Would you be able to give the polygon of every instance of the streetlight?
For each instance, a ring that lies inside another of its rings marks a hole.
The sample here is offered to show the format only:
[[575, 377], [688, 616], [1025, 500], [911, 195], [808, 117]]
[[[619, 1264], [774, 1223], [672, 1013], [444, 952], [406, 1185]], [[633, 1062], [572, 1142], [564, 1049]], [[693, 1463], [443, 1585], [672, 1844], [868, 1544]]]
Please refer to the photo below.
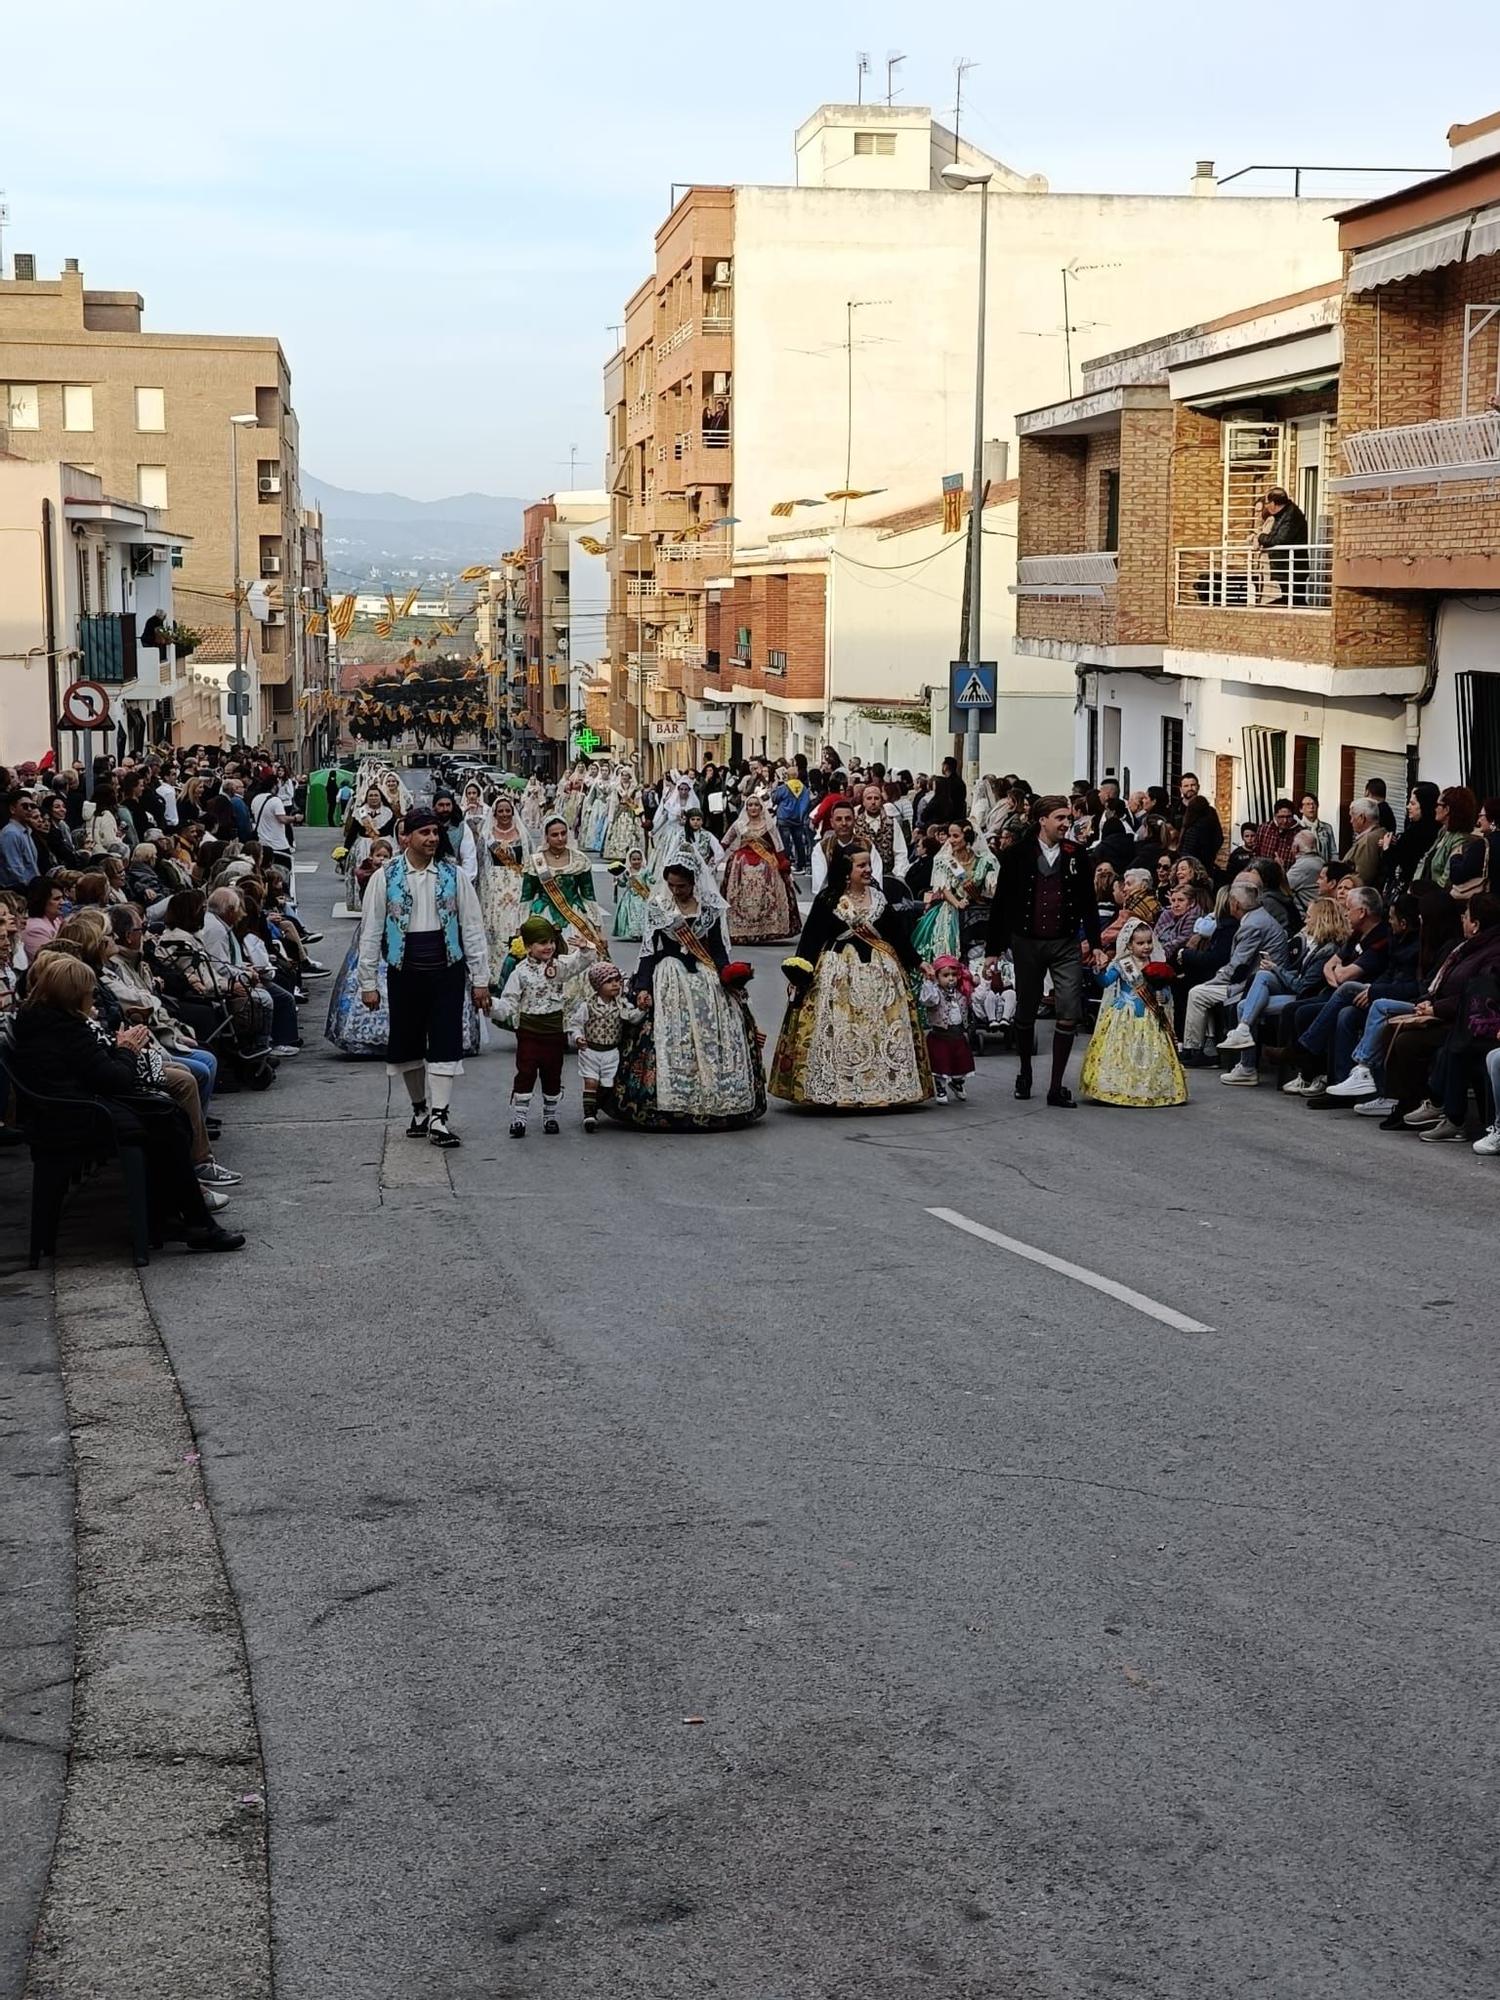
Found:
[[[643, 632], [646, 615], [642, 609], [644, 602], [640, 588], [640, 576], [636, 576], [636, 757], [640, 763], [640, 778], [646, 783], [646, 724], [642, 712], [646, 698], [646, 637]], [[621, 542], [650, 542], [649, 534], [623, 534], [615, 538]]]
[[[960, 192], [977, 186], [981, 193], [980, 210], [973, 471], [968, 536], [969, 596], [967, 660], [976, 669], [981, 659], [982, 545], [987, 247], [988, 189], [994, 170], [978, 170], [951, 163], [940, 169], [943, 183]], [[967, 719], [966, 764], [971, 799], [977, 790], [980, 759], [980, 710], [970, 707]]]
[[243, 749], [245, 741], [244, 717], [247, 695], [239, 690], [243, 680], [243, 644], [242, 581], [240, 573], [240, 540], [237, 444], [239, 428], [256, 426], [258, 419], [254, 413], [230, 415], [232, 546], [232, 582], [235, 674], [239, 677], [234, 694], [237, 747]]

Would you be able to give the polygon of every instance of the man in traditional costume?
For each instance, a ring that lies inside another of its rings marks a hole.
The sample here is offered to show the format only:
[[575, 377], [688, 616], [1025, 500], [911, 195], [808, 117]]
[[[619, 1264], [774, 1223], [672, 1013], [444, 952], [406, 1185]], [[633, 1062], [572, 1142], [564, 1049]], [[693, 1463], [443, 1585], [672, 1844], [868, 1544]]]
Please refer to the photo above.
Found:
[[1017, 996], [1015, 1032], [1021, 1066], [1014, 1086], [1017, 1099], [1031, 1097], [1035, 1022], [1045, 979], [1051, 977], [1055, 1007], [1051, 1078], [1046, 1103], [1056, 1108], [1072, 1108], [1075, 1099], [1063, 1080], [1083, 1010], [1083, 961], [1079, 938], [1081, 929], [1095, 954], [1100, 951], [1100, 925], [1088, 850], [1065, 837], [1072, 817], [1068, 799], [1050, 794], [1034, 801], [1032, 829], [999, 857], [998, 877], [991, 907], [987, 949], [992, 959], [1011, 949]]
[[472, 983], [475, 1007], [482, 1014], [489, 1009], [489, 957], [481, 911], [474, 889], [455, 861], [438, 853], [443, 834], [436, 812], [420, 806], [406, 814], [406, 852], [375, 870], [363, 897], [359, 949], [361, 1001], [372, 1012], [380, 1006], [378, 964], [386, 960], [389, 1011], [388, 1074], [403, 1075], [413, 1111], [406, 1135], [446, 1148], [460, 1144], [449, 1119], [454, 1079], [462, 1073], [463, 1015], [466, 988]]

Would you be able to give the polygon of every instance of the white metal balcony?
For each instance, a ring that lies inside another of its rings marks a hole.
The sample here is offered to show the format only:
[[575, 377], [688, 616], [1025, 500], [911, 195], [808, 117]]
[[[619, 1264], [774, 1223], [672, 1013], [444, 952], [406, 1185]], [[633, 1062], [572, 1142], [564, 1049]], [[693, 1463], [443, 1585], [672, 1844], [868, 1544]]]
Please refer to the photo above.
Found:
[[1019, 560], [1014, 591], [1017, 596], [1099, 600], [1117, 583], [1118, 553], [1114, 551], [1086, 551], [1067, 554], [1025, 557]]
[[657, 361], [666, 359], [669, 355], [691, 338], [695, 330], [696, 322], [692, 319], [688, 319], [675, 328], [663, 339], [656, 344], [655, 353]]
[[1289, 613], [1327, 610], [1331, 603], [1332, 544], [1282, 546], [1270, 551], [1220, 546], [1180, 547], [1175, 552], [1175, 603], [1182, 608], [1222, 608]]
[[719, 428], [705, 426], [700, 433], [702, 446], [707, 449], [727, 449], [731, 442], [731, 428], [727, 423]]
[[1500, 478], [1500, 412], [1486, 412], [1467, 416], [1357, 433], [1344, 440], [1342, 449], [1348, 473], [1328, 482], [1332, 491], [1343, 492], [1470, 480]]

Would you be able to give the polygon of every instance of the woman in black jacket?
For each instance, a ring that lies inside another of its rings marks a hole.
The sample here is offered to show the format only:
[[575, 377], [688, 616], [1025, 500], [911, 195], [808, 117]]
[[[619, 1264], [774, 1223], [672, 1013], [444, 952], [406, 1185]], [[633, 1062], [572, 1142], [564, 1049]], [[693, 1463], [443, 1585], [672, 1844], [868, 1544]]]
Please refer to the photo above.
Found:
[[112, 1039], [94, 1018], [95, 974], [83, 960], [48, 952], [29, 971], [25, 999], [16, 1018], [12, 1059], [19, 1083], [43, 1096], [80, 1101], [101, 1099], [121, 1141], [139, 1145], [144, 1152], [153, 1235], [180, 1237], [193, 1250], [231, 1251], [243, 1247], [244, 1235], [226, 1230], [211, 1219], [191, 1160], [189, 1123], [167, 1095], [152, 1086], [143, 1067], [151, 1039], [145, 1027], [122, 1030]]

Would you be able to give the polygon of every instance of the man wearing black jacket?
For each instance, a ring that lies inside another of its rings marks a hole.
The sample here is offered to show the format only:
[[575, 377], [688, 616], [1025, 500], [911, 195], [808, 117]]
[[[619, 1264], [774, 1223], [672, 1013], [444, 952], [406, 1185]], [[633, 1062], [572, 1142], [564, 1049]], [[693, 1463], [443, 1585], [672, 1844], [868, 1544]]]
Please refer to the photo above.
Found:
[[1080, 929], [1096, 953], [1100, 948], [1100, 923], [1087, 850], [1065, 837], [1072, 815], [1067, 798], [1051, 794], [1033, 801], [1031, 829], [999, 858], [999, 874], [992, 903], [987, 948], [992, 957], [1011, 949], [1016, 983], [1015, 1035], [1021, 1063], [1014, 1090], [1019, 1100], [1031, 1097], [1035, 1021], [1045, 978], [1050, 972], [1056, 1009], [1048, 1105], [1071, 1109], [1075, 1100], [1063, 1081], [1083, 1009], [1083, 963], [1079, 937]]

